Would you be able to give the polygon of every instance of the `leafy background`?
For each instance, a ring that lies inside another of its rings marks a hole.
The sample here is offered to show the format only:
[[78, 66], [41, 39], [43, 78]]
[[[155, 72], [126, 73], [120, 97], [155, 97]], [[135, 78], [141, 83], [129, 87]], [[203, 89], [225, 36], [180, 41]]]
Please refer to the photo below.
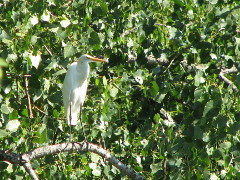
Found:
[[[0, 70], [6, 74], [2, 79], [0, 99], [1, 108], [0, 135], [1, 142], [0, 149], [23, 153], [41, 146], [69, 141], [69, 128], [66, 123], [63, 108], [61, 88], [68, 65], [80, 54], [87, 53], [98, 56], [109, 57], [109, 64], [91, 64], [91, 74], [88, 94], [83, 111], [83, 119], [88, 141], [102, 145], [123, 162], [149, 179], [233, 179], [240, 178], [239, 170], [240, 166], [239, 120], [240, 114], [239, 94], [219, 78], [220, 70], [235, 67], [239, 70], [240, 42], [240, 3], [236, 0], [162, 0], [148, 1], [144, 0], [132, 1], [97, 0], [93, 1], [83, 0], [68, 1], [60, 0], [29, 1], [3, 0], [0, 4]], [[64, 153], [35, 160], [31, 163], [41, 179], [120, 179], [126, 176], [99, 157], [90, 153]], [[3, 179], [26, 179], [26, 173], [22, 167], [4, 162], [0, 162], [0, 174]], [[239, 89], [240, 85], [239, 72], [226, 75]], [[74, 128], [74, 140], [83, 141], [81, 126]], [[174, 121], [166, 120], [160, 112], [161, 107], [170, 114]], [[33, 115], [29, 113], [28, 95], [30, 97]], [[28, 85], [28, 93], [26, 89], [26, 81]], [[26, 73], [32, 76], [26, 78]]]

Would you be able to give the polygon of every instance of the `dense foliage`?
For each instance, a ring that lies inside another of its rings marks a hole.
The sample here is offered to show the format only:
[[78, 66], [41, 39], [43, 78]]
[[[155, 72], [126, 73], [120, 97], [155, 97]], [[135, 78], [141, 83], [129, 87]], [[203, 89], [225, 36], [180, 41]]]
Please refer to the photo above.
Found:
[[[91, 64], [91, 74], [88, 94], [83, 111], [83, 119], [88, 141], [104, 146], [123, 162], [149, 179], [233, 179], [240, 178], [240, 131], [240, 105], [238, 90], [233, 91], [233, 86], [240, 87], [240, 76], [238, 72], [225, 75], [233, 84], [224, 82], [219, 76], [220, 71], [234, 67], [240, 68], [240, 2], [236, 0], [157, 0], [151, 1], [141, 0], [135, 1], [101, 0], [75, 0], [71, 1], [57, 0], [32, 1], [22, 0], [3, 0], [0, 4], [0, 69], [6, 72], [1, 85], [0, 102], [0, 136], [1, 142], [0, 149], [23, 153], [41, 146], [69, 141], [69, 131], [64, 114], [61, 89], [67, 67], [81, 54], [86, 53], [98, 56], [109, 57], [109, 64]], [[125, 176], [101, 158], [91, 153], [74, 154], [66, 153], [34, 160], [32, 164], [41, 179], [77, 179], [82, 178], [119, 179]], [[0, 172], [2, 179], [25, 179], [26, 173], [22, 167], [4, 162], [0, 162]], [[80, 125], [74, 129], [74, 141], [84, 140]], [[174, 121], [167, 120], [160, 111], [161, 107], [168, 112]]]

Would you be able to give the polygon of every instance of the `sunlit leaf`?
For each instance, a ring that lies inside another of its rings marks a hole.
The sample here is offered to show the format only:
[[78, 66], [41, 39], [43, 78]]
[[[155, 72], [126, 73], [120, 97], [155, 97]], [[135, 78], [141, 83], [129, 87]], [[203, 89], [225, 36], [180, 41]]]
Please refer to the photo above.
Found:
[[68, 27], [71, 23], [69, 19], [66, 18], [60, 22], [61, 26], [65, 28]]
[[151, 164], [151, 166], [150, 167], [153, 174], [159, 171], [161, 166], [162, 166], [162, 163], [158, 162], [160, 163]]
[[20, 126], [20, 122], [17, 120], [12, 120], [10, 121], [9, 121], [6, 127], [6, 129], [12, 132], [16, 132], [17, 131], [19, 126]]
[[34, 25], [38, 24], [39, 20], [38, 22], [38, 17], [36, 16], [32, 16], [29, 20], [32, 26], [36, 26]]
[[215, 173], [211, 173], [210, 178], [210, 180], [219, 180], [219, 179]]
[[44, 21], [49, 22], [50, 20], [50, 12], [48, 10], [44, 10], [43, 14], [41, 16], [41, 20]]
[[8, 113], [12, 112], [12, 108], [11, 108], [5, 104], [2, 104], [1, 107], [1, 112], [5, 114], [10, 114]]
[[205, 82], [205, 80], [203, 76], [203, 72], [202, 71], [198, 71], [196, 75], [195, 76], [195, 86], [199, 86], [201, 84]]
[[64, 47], [64, 57], [66, 58], [71, 56], [75, 54], [76, 52], [76, 50], [72, 45], [68, 44]]
[[0, 67], [7, 67], [8, 65], [4, 59], [2, 58], [0, 58]]
[[224, 142], [219, 145], [219, 146], [224, 149], [230, 149], [231, 145], [232, 145], [231, 142]]
[[9, 133], [5, 130], [4, 129], [0, 129], [0, 138], [8, 136]]
[[31, 55], [29, 56], [32, 63], [32, 67], [33, 66], [37, 69], [39, 65], [41, 60], [41, 56], [39, 55], [34, 56], [36, 55]]
[[115, 97], [116, 97], [116, 96], [118, 92], [118, 88], [114, 87], [113, 86], [110, 90], [110, 96]]

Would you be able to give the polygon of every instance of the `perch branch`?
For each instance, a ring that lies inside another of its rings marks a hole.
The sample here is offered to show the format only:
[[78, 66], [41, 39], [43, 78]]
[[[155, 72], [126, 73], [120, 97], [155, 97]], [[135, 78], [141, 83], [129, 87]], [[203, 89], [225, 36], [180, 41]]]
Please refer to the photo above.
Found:
[[27, 162], [23, 164], [24, 167], [26, 171], [30, 176], [33, 180], [39, 180], [39, 179], [36, 174], [32, 167], [30, 162]]
[[137, 180], [144, 180], [146, 179], [133, 170], [128, 167], [113, 156], [112, 157], [111, 153], [99, 146], [98, 145], [86, 142], [77, 142], [73, 143], [65, 143], [47, 146], [38, 148], [26, 153], [21, 155], [19, 154], [13, 153], [6, 151], [0, 151], [0, 160], [3, 161], [7, 161], [11, 163], [22, 165], [24, 166], [26, 170], [32, 178], [32, 179], [37, 180], [38, 179], [36, 175], [31, 166], [30, 161], [35, 158], [39, 158], [48, 155], [64, 152], [71, 152], [76, 151], [74, 152], [87, 151], [92, 152], [99, 155], [103, 158], [108, 161], [114, 166], [124, 173], [132, 179]]

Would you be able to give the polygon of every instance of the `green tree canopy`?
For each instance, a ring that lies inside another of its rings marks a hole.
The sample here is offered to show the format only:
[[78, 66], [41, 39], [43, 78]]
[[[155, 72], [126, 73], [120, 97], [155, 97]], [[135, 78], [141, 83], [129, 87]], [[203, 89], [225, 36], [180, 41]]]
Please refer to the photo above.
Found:
[[[68, 141], [69, 129], [64, 114], [61, 89], [64, 77], [69, 64], [82, 54], [88, 53], [97, 56], [109, 57], [109, 64], [91, 64], [91, 74], [87, 97], [83, 110], [83, 119], [88, 141], [103, 146], [125, 164], [149, 179], [235, 179], [240, 178], [239, 167], [240, 169], [239, 131], [240, 103], [239, 99], [240, 77], [238, 72], [240, 65], [240, 2], [236, 0], [187, 0], [121, 1], [105, 0], [101, 1], [75, 0], [71, 1], [57, 0], [30, 1], [22, 0], [3, 0], [0, 4], [0, 79], [2, 70], [5, 74], [2, 80], [0, 98], [0, 135], [1, 143], [0, 150], [7, 150], [21, 154], [39, 147]], [[106, 162], [102, 158], [91, 153], [63, 153], [52, 156], [47, 156], [31, 162], [40, 179], [120, 179], [126, 177], [120, 171]], [[0, 174], [3, 179], [26, 179], [26, 173], [21, 166], [0, 161]], [[74, 130], [74, 141], [80, 141], [84, 139], [79, 125]]]

